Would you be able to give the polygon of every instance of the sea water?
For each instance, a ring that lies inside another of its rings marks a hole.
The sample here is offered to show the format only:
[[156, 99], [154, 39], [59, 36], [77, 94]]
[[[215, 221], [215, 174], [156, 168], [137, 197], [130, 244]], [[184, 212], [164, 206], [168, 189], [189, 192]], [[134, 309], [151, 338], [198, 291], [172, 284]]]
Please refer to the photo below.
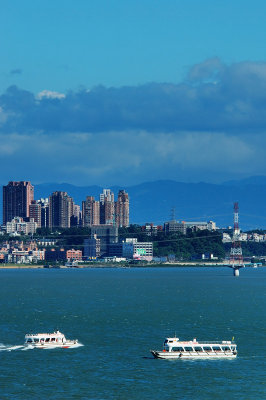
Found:
[[[229, 268], [197, 268], [72, 269], [54, 270], [0, 270], [0, 399], [89, 399], [93, 400], [118, 399], [124, 400], [161, 399], [246, 399], [266, 399], [266, 268], [245, 268], [240, 271], [240, 277], [236, 278]], [[161, 350], [164, 337], [176, 335], [182, 340], [231, 340], [233, 336], [238, 346], [238, 358], [231, 360], [167, 360], [153, 359], [149, 349]], [[61, 330], [68, 339], [79, 339], [80, 347], [71, 349], [53, 349], [45, 350], [24, 346], [25, 333], [51, 332], [57, 329]]]

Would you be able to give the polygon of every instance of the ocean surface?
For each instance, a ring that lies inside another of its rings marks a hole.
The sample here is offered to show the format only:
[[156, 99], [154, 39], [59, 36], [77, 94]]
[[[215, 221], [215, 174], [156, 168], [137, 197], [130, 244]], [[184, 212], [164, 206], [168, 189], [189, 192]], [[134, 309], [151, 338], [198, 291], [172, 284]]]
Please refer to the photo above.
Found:
[[[230, 268], [187, 268], [78, 269], [46, 270], [0, 270], [0, 399], [86, 399], [97, 400], [114, 399], [118, 400], [169, 399], [233, 399], [244, 400], [266, 399], [266, 268], [247, 268], [240, 270], [240, 278], [234, 278]], [[238, 346], [238, 357], [234, 360], [160, 360], [151, 358], [150, 349], [161, 349], [164, 338], [176, 334], [181, 340], [231, 340], [233, 336]], [[78, 339], [83, 346], [72, 349], [29, 349], [23, 346], [25, 333], [49, 332], [60, 329], [70, 339]]]

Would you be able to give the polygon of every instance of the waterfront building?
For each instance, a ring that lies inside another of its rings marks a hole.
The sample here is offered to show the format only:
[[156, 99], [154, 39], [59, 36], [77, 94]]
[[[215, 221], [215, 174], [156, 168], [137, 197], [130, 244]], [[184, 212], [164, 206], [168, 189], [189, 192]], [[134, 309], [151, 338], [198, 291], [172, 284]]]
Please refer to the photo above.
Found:
[[137, 242], [133, 244], [133, 259], [143, 260], [148, 261], [152, 261], [153, 255], [153, 242]]
[[80, 250], [71, 249], [66, 251], [66, 257], [67, 261], [82, 261], [82, 251]]
[[118, 198], [116, 202], [115, 203], [115, 221], [117, 226], [120, 227], [128, 227], [129, 225], [129, 198], [128, 193], [124, 190], [120, 190], [118, 194]]
[[45, 249], [43, 250], [35, 249], [30, 252], [30, 254], [32, 257], [32, 261], [36, 262], [37, 261], [41, 261], [45, 260]]
[[112, 258], [114, 257], [123, 258], [123, 243], [121, 242], [119, 243], [115, 243], [109, 244], [108, 249], [108, 257]]
[[10, 181], [7, 186], [3, 186], [3, 224], [6, 225], [6, 223], [11, 221], [15, 217], [20, 217], [24, 219], [29, 217], [30, 215], [29, 211], [29, 207], [31, 203], [34, 198], [34, 188], [29, 181]]
[[84, 227], [88, 227], [94, 225], [99, 225], [100, 223], [100, 205], [99, 201], [95, 201], [95, 198], [92, 196], [87, 196], [85, 201], [82, 202], [82, 224]]
[[69, 228], [71, 225], [71, 218], [73, 214], [73, 199], [65, 192], [59, 191], [55, 191], [49, 198], [49, 227], [52, 228], [56, 227]]
[[117, 226], [105, 225], [99, 225], [97, 226], [92, 226], [91, 229], [91, 236], [96, 235], [98, 239], [100, 239], [101, 252], [100, 255], [101, 257], [109, 255], [108, 254], [108, 246], [113, 243], [117, 243], [118, 241], [118, 230]]
[[45, 252], [45, 260], [48, 261], [57, 261], [62, 262], [62, 263], [66, 261], [66, 252], [64, 248], [53, 248], [51, 249], [47, 249]]
[[101, 251], [101, 241], [97, 236], [95, 233], [91, 238], [88, 238], [84, 239], [84, 258], [87, 260], [95, 260], [100, 257]]
[[126, 238], [126, 240], [122, 242], [123, 253], [123, 257], [127, 258], [128, 259], [134, 259], [139, 260], [152, 261], [153, 257], [153, 242], [138, 242], [137, 238]]

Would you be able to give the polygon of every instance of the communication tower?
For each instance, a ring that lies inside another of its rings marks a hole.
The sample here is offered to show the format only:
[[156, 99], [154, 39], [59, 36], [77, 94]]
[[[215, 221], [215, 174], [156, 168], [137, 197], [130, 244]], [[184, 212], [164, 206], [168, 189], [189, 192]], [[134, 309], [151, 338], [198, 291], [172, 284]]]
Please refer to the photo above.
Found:
[[240, 237], [239, 220], [239, 209], [238, 202], [234, 202], [234, 227], [232, 239], [232, 244], [230, 254], [230, 267], [233, 268], [234, 272], [234, 276], [239, 276], [239, 269], [245, 266], [243, 260], [242, 250]]

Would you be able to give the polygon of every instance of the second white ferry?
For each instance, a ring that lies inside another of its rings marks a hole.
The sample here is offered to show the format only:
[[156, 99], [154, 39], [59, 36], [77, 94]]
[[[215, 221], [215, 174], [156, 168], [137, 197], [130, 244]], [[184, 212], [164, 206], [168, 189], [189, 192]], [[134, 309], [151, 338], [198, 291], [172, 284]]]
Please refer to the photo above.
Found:
[[189, 341], [179, 341], [179, 338], [174, 337], [172, 338], [166, 338], [163, 345], [163, 349], [160, 351], [151, 350], [151, 352], [155, 358], [168, 359], [195, 359], [230, 358], [235, 358], [237, 355], [237, 345], [232, 341], [210, 341], [208, 342], [198, 341], [194, 338], [193, 340]]
[[70, 340], [66, 339], [64, 334], [59, 331], [56, 331], [52, 333], [48, 333], [26, 334], [25, 337], [25, 345], [30, 345], [37, 348], [50, 348], [59, 347], [63, 348], [76, 347], [78, 344], [78, 340]]

